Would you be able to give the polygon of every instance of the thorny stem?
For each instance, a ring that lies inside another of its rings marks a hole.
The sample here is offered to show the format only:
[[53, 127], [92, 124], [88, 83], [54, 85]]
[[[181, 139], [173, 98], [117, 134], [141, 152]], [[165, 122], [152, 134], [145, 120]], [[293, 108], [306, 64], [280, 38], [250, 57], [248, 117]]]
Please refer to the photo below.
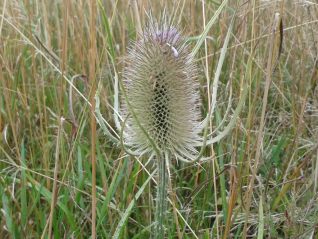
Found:
[[160, 156], [156, 158], [157, 162], [158, 171], [157, 192], [156, 204], [155, 225], [155, 239], [160, 239], [164, 238], [164, 225], [166, 212], [167, 192], [167, 176], [166, 165], [166, 161], [165, 157], [167, 157], [167, 153], [164, 158], [162, 154]]

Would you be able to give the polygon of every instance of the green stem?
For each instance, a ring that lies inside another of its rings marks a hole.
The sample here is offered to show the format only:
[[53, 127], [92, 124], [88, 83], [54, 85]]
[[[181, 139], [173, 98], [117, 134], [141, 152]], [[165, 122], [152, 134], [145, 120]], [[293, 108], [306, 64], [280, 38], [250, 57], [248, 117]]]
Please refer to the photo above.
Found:
[[155, 239], [163, 239], [164, 237], [164, 225], [166, 212], [167, 192], [167, 178], [166, 165], [166, 161], [165, 157], [160, 156], [162, 157], [157, 157], [158, 177], [157, 185], [156, 212], [155, 217], [156, 221], [155, 228]]

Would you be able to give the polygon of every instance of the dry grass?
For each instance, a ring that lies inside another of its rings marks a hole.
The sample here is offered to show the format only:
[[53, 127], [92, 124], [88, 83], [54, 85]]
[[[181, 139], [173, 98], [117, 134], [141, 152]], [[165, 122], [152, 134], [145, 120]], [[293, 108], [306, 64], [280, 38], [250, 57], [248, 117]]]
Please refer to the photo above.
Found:
[[[49, 238], [52, 232], [52, 238], [88, 238], [96, 235], [100, 238], [150, 238], [153, 224], [155, 184], [149, 176], [154, 170], [151, 164], [145, 165], [147, 159], [128, 156], [122, 148], [115, 147], [95, 123], [94, 111], [96, 84], [102, 81], [101, 112], [114, 129], [113, 112], [114, 75], [118, 74], [120, 80], [127, 46], [147, 20], [146, 10], [152, 9], [153, 15], [158, 15], [165, 7], [173, 15], [194, 47], [208, 22], [220, 5], [219, 1], [162, 1], [107, 1], [97, 0], [96, 4], [81, 0], [51, 1], [1, 0], [0, 5], [0, 183], [0, 238]], [[318, 238], [318, 67], [318, 4], [313, 0], [267, 1], [263, 0], [237, 1], [229, 0], [195, 56], [200, 70], [202, 112], [206, 113], [209, 107], [213, 81], [222, 47], [235, 9], [235, 21], [218, 84], [217, 102], [210, 130], [221, 131], [230, 120], [241, 96], [241, 86], [248, 82], [248, 98], [233, 130], [222, 140], [204, 152], [211, 160], [195, 164], [185, 164], [173, 161], [171, 170], [170, 201], [166, 230], [166, 238]], [[275, 22], [275, 13], [279, 14]]]

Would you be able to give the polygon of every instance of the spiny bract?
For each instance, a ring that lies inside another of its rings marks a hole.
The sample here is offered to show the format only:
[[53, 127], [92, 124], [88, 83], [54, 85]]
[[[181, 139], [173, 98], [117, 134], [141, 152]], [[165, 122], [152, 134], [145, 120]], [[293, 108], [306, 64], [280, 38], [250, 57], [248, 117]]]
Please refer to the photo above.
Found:
[[[200, 123], [200, 103], [198, 85], [196, 80], [197, 72], [197, 68], [190, 53], [189, 48], [184, 39], [176, 28], [167, 23], [161, 22], [150, 21], [138, 41], [132, 43], [129, 49], [124, 70], [124, 86], [127, 97], [123, 101], [123, 116], [127, 121], [124, 130], [124, 134], [125, 142], [132, 147], [140, 154], [149, 153], [153, 152], [153, 148], [150, 142], [149, 136], [161, 151], [168, 151], [177, 158], [182, 160], [184, 155], [194, 154], [197, 153], [193, 145], [200, 139], [199, 134], [201, 130]], [[148, 137], [143, 131], [142, 128], [148, 133]]]

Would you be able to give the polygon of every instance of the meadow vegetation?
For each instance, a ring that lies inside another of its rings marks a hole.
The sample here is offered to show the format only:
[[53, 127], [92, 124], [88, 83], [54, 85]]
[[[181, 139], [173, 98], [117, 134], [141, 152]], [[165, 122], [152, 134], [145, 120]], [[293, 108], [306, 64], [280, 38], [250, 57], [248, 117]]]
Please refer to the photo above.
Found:
[[[95, 94], [99, 84], [100, 111], [112, 129], [116, 129], [113, 114], [115, 78], [121, 81], [129, 42], [136, 39], [147, 22], [147, 12], [158, 18], [165, 8], [183, 32], [195, 54], [196, 63], [199, 69], [200, 95], [202, 103], [202, 116], [207, 114], [212, 96], [216, 103], [208, 131], [214, 136], [223, 131], [230, 122], [235, 124], [222, 140], [205, 149], [204, 156], [208, 160], [186, 163], [172, 159], [170, 166], [168, 212], [165, 224], [166, 238], [318, 238], [318, 3], [314, 0], [249, 0], [245, 1], [225, 0], [176, 0], [172, 1], [76, 0], [51, 1], [47, 0], [0, 0], [0, 164], [0, 238], [151, 238], [154, 219], [156, 186], [153, 163], [146, 157], [129, 156], [121, 145], [114, 145], [104, 133], [95, 117]], [[244, 104], [237, 120], [232, 120], [245, 88], [249, 89]], [[222, 50], [228, 32], [229, 44]], [[217, 86], [217, 95], [211, 93]], [[223, 65], [218, 64], [223, 56]]]

